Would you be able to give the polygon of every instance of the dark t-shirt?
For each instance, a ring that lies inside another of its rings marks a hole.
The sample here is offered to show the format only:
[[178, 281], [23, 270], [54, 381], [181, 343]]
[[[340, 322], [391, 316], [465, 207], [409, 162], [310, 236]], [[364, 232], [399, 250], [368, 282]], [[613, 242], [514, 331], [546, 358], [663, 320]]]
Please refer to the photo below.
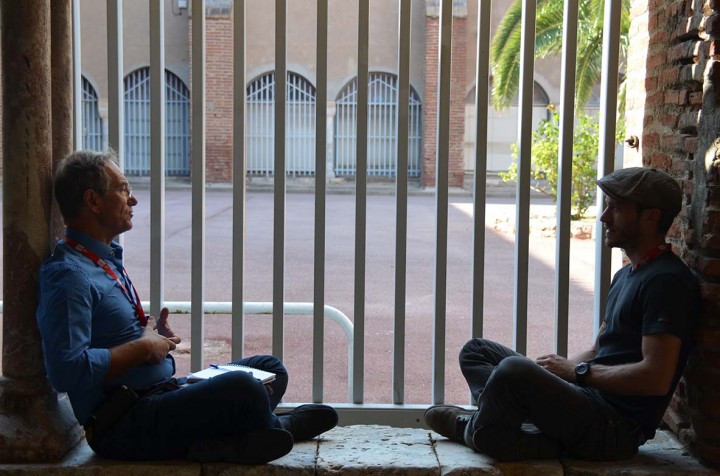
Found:
[[591, 361], [599, 364], [614, 365], [642, 361], [642, 336], [647, 335], [669, 333], [681, 339], [682, 344], [679, 361], [670, 391], [664, 396], [627, 396], [601, 392], [602, 396], [618, 410], [641, 424], [648, 440], [653, 437], [683, 371], [693, 343], [699, 303], [699, 292], [697, 279], [679, 257], [670, 252], [665, 252], [633, 271], [630, 265], [623, 267], [614, 277], [608, 296], [606, 314], [606, 331], [599, 337], [596, 357]]

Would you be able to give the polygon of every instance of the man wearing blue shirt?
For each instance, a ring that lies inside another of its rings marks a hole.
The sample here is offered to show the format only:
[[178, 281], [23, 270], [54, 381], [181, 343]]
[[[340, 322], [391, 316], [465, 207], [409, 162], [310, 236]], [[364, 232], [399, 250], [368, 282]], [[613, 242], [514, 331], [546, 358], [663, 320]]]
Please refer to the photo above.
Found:
[[606, 195], [606, 207], [600, 218], [604, 226], [604, 241], [607, 246], [622, 248], [629, 262], [614, 276], [607, 299], [607, 309], [595, 343], [591, 348], [570, 359], [554, 354], [544, 355], [534, 361], [500, 344], [481, 338], [469, 340], [460, 352], [460, 366], [478, 408], [474, 412], [454, 406], [433, 406], [424, 414], [428, 426], [440, 434], [499, 460], [515, 460], [564, 456], [587, 459], [608, 460], [630, 457], [636, 453], [640, 445], [653, 437], [680, 378], [693, 345], [699, 302], [698, 281], [666, 241], [666, 234], [682, 207], [682, 191], [675, 178], [657, 169], [634, 167], [616, 171], [596, 181]]
[[81, 151], [72, 154], [60, 163], [55, 178], [55, 196], [67, 227], [65, 239], [58, 242], [54, 254], [43, 263], [40, 272], [40, 301], [37, 315], [48, 377], [58, 391], [67, 392], [77, 419], [85, 428], [89, 444], [96, 453], [111, 458], [144, 460], [188, 457], [200, 461], [224, 461], [248, 464], [261, 464], [288, 454], [295, 441], [310, 439], [338, 424], [336, 411], [327, 405], [302, 405], [289, 414], [278, 416], [272, 414], [286, 390], [288, 379], [284, 365], [274, 356], [258, 356], [242, 359], [236, 363], [276, 373], [276, 380], [266, 385], [245, 372], [232, 372], [190, 385], [174, 378], [175, 364], [170, 352], [181, 341], [168, 324], [168, 308], [163, 308], [159, 317], [146, 316], [122, 262], [123, 248], [112, 240], [132, 227], [133, 208], [138, 202], [112, 154]]

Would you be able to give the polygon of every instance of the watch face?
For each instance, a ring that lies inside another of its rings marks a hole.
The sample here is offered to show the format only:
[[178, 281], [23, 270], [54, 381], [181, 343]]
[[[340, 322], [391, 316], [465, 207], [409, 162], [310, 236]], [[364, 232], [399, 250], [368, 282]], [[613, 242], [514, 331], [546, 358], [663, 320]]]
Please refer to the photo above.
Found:
[[576, 374], [581, 375], [585, 375], [587, 374], [589, 370], [589, 366], [588, 364], [583, 362], [583, 363], [578, 364], [576, 368]]

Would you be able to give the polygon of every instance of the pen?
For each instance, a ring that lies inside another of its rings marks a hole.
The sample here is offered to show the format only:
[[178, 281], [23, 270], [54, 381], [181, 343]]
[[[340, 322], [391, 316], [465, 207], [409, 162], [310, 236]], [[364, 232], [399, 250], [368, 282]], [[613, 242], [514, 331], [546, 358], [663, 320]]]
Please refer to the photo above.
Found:
[[218, 369], [218, 364], [210, 364], [210, 367], [216, 369]]

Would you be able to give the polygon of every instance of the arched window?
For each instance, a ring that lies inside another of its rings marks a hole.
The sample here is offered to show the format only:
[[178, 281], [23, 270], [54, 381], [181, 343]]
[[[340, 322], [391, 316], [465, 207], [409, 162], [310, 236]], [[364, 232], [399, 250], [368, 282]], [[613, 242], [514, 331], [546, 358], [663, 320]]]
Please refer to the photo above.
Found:
[[[370, 73], [369, 78], [368, 105], [368, 176], [396, 177], [397, 151], [397, 76], [389, 73]], [[356, 175], [356, 135], [357, 77], [342, 89], [336, 101], [335, 138], [335, 174], [339, 176]], [[420, 165], [422, 133], [421, 114], [421, 102], [415, 90], [411, 86], [409, 110], [409, 137], [408, 176], [419, 177], [421, 170]]]
[[98, 97], [95, 89], [91, 83], [83, 76], [81, 80], [82, 82], [82, 148], [88, 150], [100, 151], [104, 149], [103, 125], [101, 116], [98, 107]]
[[[512, 156], [512, 144], [516, 143], [518, 139], [518, 94], [513, 99], [512, 105], [502, 111], [497, 111], [490, 102], [488, 106], [487, 157], [487, 170], [493, 172], [507, 171], [513, 161]], [[466, 95], [465, 108], [464, 156], [465, 170], [474, 170], [475, 134], [476, 123], [475, 112], [475, 87]], [[543, 88], [535, 81], [533, 90], [532, 123], [535, 128], [542, 120], [551, 118], [548, 108], [549, 97]]]
[[[150, 174], [150, 68], [141, 68], [128, 75], [124, 80], [125, 96], [125, 171], [128, 175], [146, 176]], [[181, 79], [166, 69], [165, 106], [165, 128], [166, 176], [188, 176], [190, 149], [189, 91]]]
[[[315, 171], [315, 145], [316, 91], [310, 82], [298, 74], [288, 72], [287, 79], [286, 120], [286, 174], [292, 176], [314, 175]], [[247, 113], [246, 130], [247, 174], [268, 176], [274, 174], [274, 112], [275, 72], [265, 74], [252, 81], [247, 88]]]

